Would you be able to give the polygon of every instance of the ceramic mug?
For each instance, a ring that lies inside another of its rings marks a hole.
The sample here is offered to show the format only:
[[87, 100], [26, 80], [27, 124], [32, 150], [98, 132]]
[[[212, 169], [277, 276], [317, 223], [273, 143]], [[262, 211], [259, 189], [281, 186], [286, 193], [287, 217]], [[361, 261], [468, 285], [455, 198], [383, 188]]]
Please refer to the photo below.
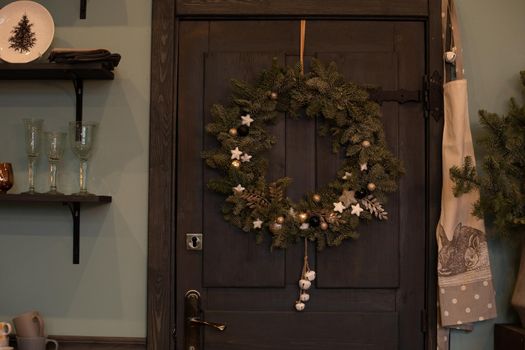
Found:
[[17, 350], [46, 350], [47, 344], [51, 342], [54, 346], [53, 350], [58, 350], [58, 342], [54, 340], [43, 337], [17, 337]]
[[11, 163], [0, 163], [0, 194], [4, 194], [13, 186], [14, 182], [14, 177]]
[[22, 337], [44, 337], [44, 322], [40, 314], [36, 311], [29, 311], [14, 318], [13, 321], [17, 336]]
[[9, 336], [8, 336], [12, 331], [12, 327], [10, 323], [6, 322], [0, 322], [0, 348], [9, 346]]

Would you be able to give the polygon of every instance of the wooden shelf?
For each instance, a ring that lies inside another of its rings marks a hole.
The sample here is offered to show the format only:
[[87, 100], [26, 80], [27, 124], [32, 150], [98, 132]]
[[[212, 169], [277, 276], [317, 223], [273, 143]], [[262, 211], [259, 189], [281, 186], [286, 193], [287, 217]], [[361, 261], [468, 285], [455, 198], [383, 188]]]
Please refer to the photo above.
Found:
[[61, 195], [39, 194], [0, 194], [0, 203], [5, 202], [24, 204], [35, 203], [49, 204], [60, 203], [68, 206], [71, 212], [73, 221], [73, 264], [79, 264], [80, 258], [80, 208], [81, 204], [90, 204], [94, 205], [99, 204], [106, 204], [112, 201], [112, 196], [86, 195]]
[[109, 203], [113, 200], [111, 196], [88, 195], [86, 196], [80, 195], [60, 195], [38, 194], [0, 194], [0, 202], [12, 202], [35, 203], [98, 203], [102, 204], [105, 203]]
[[114, 80], [114, 75], [113, 71], [109, 69], [102, 63], [86, 63], [74, 64], [52, 63], [43, 62], [45, 63], [27, 63], [23, 64], [7, 63], [0, 63], [0, 80], [71, 80], [75, 79], [92, 80]]

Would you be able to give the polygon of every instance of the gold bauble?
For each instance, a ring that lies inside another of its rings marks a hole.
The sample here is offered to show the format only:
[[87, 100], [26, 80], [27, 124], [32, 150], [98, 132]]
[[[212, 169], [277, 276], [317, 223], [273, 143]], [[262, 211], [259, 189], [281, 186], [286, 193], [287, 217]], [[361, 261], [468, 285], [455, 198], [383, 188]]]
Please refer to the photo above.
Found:
[[279, 224], [283, 224], [285, 222], [285, 218], [283, 216], [279, 216], [278, 218], [277, 216], [276, 222]]
[[279, 95], [275, 92], [271, 92], [270, 94], [270, 98], [273, 100], [277, 100], [278, 96]]
[[308, 214], [304, 212], [302, 212], [298, 214], [299, 221], [302, 223], [304, 223], [308, 218]]
[[242, 163], [238, 160], [233, 160], [231, 163], [232, 166], [236, 168], [240, 168], [241, 164]]
[[370, 183], [367, 185], [367, 189], [370, 191], [374, 191], [376, 189], [376, 185], [374, 183]]
[[328, 224], [325, 222], [323, 222], [320, 224], [320, 228], [324, 231], [328, 229]]
[[269, 228], [272, 233], [276, 234], [280, 233], [281, 229], [282, 229], [282, 225], [277, 223], [274, 223], [270, 224]]
[[312, 196], [312, 200], [317, 203], [319, 203], [321, 200], [321, 196], [319, 194], [315, 194]]
[[236, 128], [232, 128], [230, 129], [229, 130], [229, 134], [232, 136], [237, 136], [237, 130]]
[[371, 143], [367, 140], [363, 140], [365, 141], [362, 141], [361, 145], [365, 148], [366, 148], [370, 147]]

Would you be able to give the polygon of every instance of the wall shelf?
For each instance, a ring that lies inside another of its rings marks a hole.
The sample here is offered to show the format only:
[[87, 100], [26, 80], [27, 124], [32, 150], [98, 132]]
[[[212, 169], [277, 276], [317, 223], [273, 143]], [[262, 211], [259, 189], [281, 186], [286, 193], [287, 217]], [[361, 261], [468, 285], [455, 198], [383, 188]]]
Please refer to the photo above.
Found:
[[76, 121], [82, 121], [83, 105], [84, 80], [114, 80], [114, 75], [113, 71], [109, 69], [102, 63], [68, 64], [54, 63], [34, 63], [20, 64], [0, 63], [0, 80], [71, 80], [75, 89], [76, 103]]
[[[22, 64], [0, 63], [0, 80], [71, 80], [75, 89], [76, 103], [76, 112], [75, 116], [77, 121], [82, 121], [83, 105], [84, 80], [114, 80], [114, 75], [113, 70], [108, 68], [104, 63], [91, 63], [73, 64], [51, 63], [30, 63]], [[78, 265], [79, 261], [80, 231], [80, 210], [81, 204], [106, 204], [112, 201], [112, 196], [101, 196], [57, 195], [35, 194], [4, 194], [0, 196], [0, 203], [5, 202], [11, 202], [23, 204], [34, 203], [45, 203], [50, 204], [57, 203], [61, 203], [68, 206], [71, 212], [73, 220], [73, 263]], [[83, 6], [85, 14], [85, 1], [81, 0], [81, 9]]]
[[73, 221], [73, 264], [79, 264], [80, 256], [79, 248], [80, 246], [80, 210], [81, 204], [101, 205], [111, 203], [113, 197], [109, 196], [88, 195], [84, 196], [80, 195], [59, 195], [37, 194], [0, 194], [0, 203], [6, 202], [23, 204], [40, 203], [50, 204], [61, 203], [64, 205], [68, 206], [71, 212]]

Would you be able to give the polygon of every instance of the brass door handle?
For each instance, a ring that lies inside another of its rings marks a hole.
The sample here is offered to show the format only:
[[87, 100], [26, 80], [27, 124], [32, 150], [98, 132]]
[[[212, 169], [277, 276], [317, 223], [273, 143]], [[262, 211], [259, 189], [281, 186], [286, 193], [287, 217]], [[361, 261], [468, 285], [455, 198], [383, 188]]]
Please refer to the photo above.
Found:
[[202, 320], [201, 320], [197, 317], [190, 317], [189, 320], [190, 324], [194, 326], [208, 326], [216, 329], [220, 331], [224, 331], [226, 329], [226, 325], [221, 323], [210, 322]]
[[202, 338], [201, 331], [202, 326], [211, 327], [219, 331], [224, 331], [226, 328], [226, 324], [205, 321], [200, 318], [202, 314], [201, 305], [201, 297], [199, 292], [195, 290], [189, 290], [185, 295], [185, 315], [184, 350], [201, 350], [202, 346], [201, 342]]

